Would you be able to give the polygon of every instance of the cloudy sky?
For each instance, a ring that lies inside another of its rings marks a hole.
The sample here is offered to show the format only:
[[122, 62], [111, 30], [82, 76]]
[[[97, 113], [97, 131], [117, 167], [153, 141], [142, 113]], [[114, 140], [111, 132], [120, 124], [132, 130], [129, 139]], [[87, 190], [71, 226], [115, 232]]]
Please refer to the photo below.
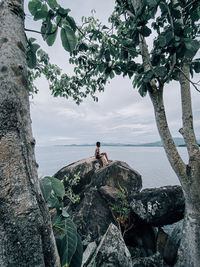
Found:
[[[131, 80], [119, 77], [112, 79], [109, 85], [105, 87], [105, 92], [98, 95], [99, 99], [98, 103], [94, 102], [91, 98], [86, 99], [79, 107], [71, 100], [52, 97], [48, 88], [48, 83], [43, 79], [35, 81], [40, 92], [31, 100], [31, 112], [33, 129], [33, 133], [38, 145], [73, 144], [83, 144], [88, 143], [93, 144], [98, 140], [102, 142], [127, 143], [145, 143], [160, 140], [156, 127], [152, 105], [148, 97], [142, 98], [132, 86]], [[87, 16], [91, 15], [91, 10], [96, 10], [95, 16], [105, 23], [114, 6], [114, 0], [77, 0], [71, 1], [57, 0], [63, 7], [72, 9], [71, 14], [79, 24], [82, 16]], [[179, 85], [176, 82], [165, 88], [165, 100], [167, 115], [173, 137], [181, 137], [178, 131], [181, 126], [181, 109]], [[61, 67], [63, 71], [67, 73], [71, 72], [71, 67], [68, 63], [68, 55], [62, 46], [58, 37], [54, 47], [48, 48], [38, 35], [31, 34], [31, 36], [37, 37], [38, 41], [43, 49], [48, 51], [52, 62]], [[192, 88], [194, 121], [198, 139], [200, 135], [200, 94]], [[30, 29], [37, 29], [37, 24], [33, 23], [26, 8], [26, 27]], [[26, 6], [29, 0], [25, 0]], [[194, 78], [200, 80], [198, 76]]]

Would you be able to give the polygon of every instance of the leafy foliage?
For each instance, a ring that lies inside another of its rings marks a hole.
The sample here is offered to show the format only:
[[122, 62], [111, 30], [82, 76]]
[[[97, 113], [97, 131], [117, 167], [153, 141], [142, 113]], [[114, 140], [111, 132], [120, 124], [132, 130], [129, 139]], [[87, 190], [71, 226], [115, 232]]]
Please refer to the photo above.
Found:
[[[72, 52], [76, 46], [77, 42], [77, 39], [75, 34], [76, 30], [76, 24], [73, 18], [69, 16], [70, 9], [64, 9], [58, 4], [56, 0], [49, 0], [45, 1], [35, 0], [31, 0], [28, 5], [29, 10], [33, 17], [35, 21], [42, 20], [40, 32], [44, 40], [49, 46], [53, 45], [56, 39], [59, 27], [61, 31], [60, 35], [63, 47], [67, 52]], [[28, 43], [28, 48], [27, 52], [28, 62], [28, 68], [33, 69], [37, 66], [36, 52], [39, 47], [39, 44], [33, 44], [29, 38]]]
[[[175, 5], [173, 1], [159, 0], [149, 0], [141, 1], [140, 8], [135, 12], [130, 0], [117, 0], [114, 11], [109, 20], [111, 26], [107, 27], [93, 17], [85, 18], [81, 19], [83, 23], [82, 27], [78, 27], [78, 41], [76, 46], [71, 55], [69, 62], [74, 65], [74, 75], [70, 77], [66, 74], [54, 79], [54, 85], [50, 86], [54, 96], [72, 97], [79, 104], [83, 99], [89, 95], [97, 102], [96, 92], [103, 91], [106, 83], [117, 75], [127, 76], [133, 80], [133, 86], [137, 88], [142, 96], [146, 96], [147, 92], [152, 90], [150, 83], [151, 80], [155, 80], [159, 87], [172, 80], [178, 80], [181, 68], [184, 60], [191, 62], [191, 75], [195, 72], [199, 73], [199, 59], [195, 57], [200, 47], [200, 43], [197, 38], [200, 32], [200, 1], [182, 0]], [[146, 38], [153, 39], [152, 48], [149, 58], [145, 58], [140, 46], [140, 40]], [[146, 71], [147, 64], [152, 67]], [[179, 20], [183, 21], [184, 27], [183, 27]], [[63, 30], [63, 38], [65, 38], [64, 29]], [[65, 45], [69, 45], [65, 41]]]
[[56, 241], [56, 243], [61, 262], [61, 266], [70, 266], [77, 267], [81, 266], [82, 260], [83, 249], [81, 240], [76, 227], [72, 220], [71, 220], [69, 215], [65, 210], [63, 202], [63, 198], [65, 194], [65, 190], [63, 182], [53, 177], [46, 176], [40, 180], [40, 187], [44, 198], [50, 210], [52, 217], [52, 225]]
[[74, 205], [75, 203], [80, 201], [80, 197], [79, 195], [74, 193], [73, 188], [73, 186], [75, 186], [79, 184], [80, 178], [80, 172], [77, 172], [79, 173], [73, 176], [75, 177], [71, 178], [67, 177], [66, 175], [64, 178], [64, 183], [66, 190], [66, 194], [67, 196]]

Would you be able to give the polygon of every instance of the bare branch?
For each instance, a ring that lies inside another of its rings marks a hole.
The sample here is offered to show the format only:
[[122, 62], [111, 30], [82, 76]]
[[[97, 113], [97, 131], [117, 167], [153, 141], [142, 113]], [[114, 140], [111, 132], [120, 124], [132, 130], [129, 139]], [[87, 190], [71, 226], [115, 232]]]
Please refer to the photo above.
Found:
[[199, 90], [197, 86], [200, 86], [199, 82], [200, 82], [199, 80], [197, 83], [196, 83], [190, 80], [187, 76], [182, 70], [182, 69], [176, 66], [175, 68], [177, 68], [184, 76], [193, 86], [198, 92], [200, 92], [200, 88]]
[[38, 33], [39, 34], [43, 34], [39, 31], [28, 29], [25, 28], [24, 30], [30, 32]]

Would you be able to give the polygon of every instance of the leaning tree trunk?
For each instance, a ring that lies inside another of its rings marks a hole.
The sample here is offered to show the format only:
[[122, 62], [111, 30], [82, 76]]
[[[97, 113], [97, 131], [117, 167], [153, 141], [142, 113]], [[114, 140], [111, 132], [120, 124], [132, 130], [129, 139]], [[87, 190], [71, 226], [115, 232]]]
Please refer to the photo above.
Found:
[[200, 266], [200, 158], [199, 149], [194, 135], [191, 110], [190, 108], [191, 100], [189, 90], [189, 84], [186, 85], [185, 80], [181, 85], [183, 113], [183, 127], [181, 130], [188, 148], [189, 160], [188, 165], [184, 164], [177, 151], [170, 133], [167, 122], [161, 91], [150, 93], [151, 98], [154, 108], [157, 126], [167, 155], [172, 167], [176, 173], [182, 185], [185, 198], [185, 211], [183, 232], [178, 257], [177, 267], [195, 267]]
[[[182, 70], [180, 70], [180, 78], [179, 78], [181, 90], [182, 115], [183, 127], [180, 131], [184, 138], [186, 144], [189, 157], [189, 161], [186, 165], [181, 158], [177, 150], [170, 132], [167, 121], [163, 99], [163, 85], [157, 86], [154, 80], [150, 81], [151, 89], [149, 92], [154, 108], [157, 127], [166, 153], [169, 161], [179, 179], [183, 189], [185, 197], [185, 211], [183, 231], [176, 267], [196, 267], [200, 266], [200, 153], [193, 127], [193, 118], [191, 101], [189, 76], [190, 62], [184, 59], [183, 62]], [[145, 71], [151, 70], [150, 60], [150, 56], [146, 42], [144, 37], [141, 36], [140, 43], [141, 53]], [[140, 7], [141, 3], [139, 0], [131, 0], [133, 8], [136, 10]], [[174, 4], [178, 1], [174, 0]]]
[[[183, 162], [176, 148], [170, 133], [166, 118], [164, 105], [163, 103], [162, 90], [150, 93], [151, 98], [154, 108], [156, 121], [159, 133], [161, 137], [163, 145], [169, 161], [180, 181], [182, 186], [185, 198], [185, 211], [183, 231], [176, 267], [195, 267], [200, 266], [200, 158], [198, 146], [195, 140], [190, 139], [194, 138], [194, 134], [192, 124], [192, 117], [187, 119], [183, 107], [183, 128], [181, 132], [185, 131], [185, 137], [189, 131], [188, 137], [190, 141], [188, 144], [189, 162], [187, 165]], [[190, 94], [188, 95], [188, 91], [189, 87], [181, 90], [186, 92], [182, 92], [182, 103], [184, 98], [187, 99], [187, 110], [191, 103]], [[184, 142], [188, 142], [187, 137]]]
[[193, 267], [200, 266], [200, 153], [198, 145], [196, 139], [193, 127], [193, 119], [189, 78], [190, 80], [190, 62], [184, 58], [183, 66], [179, 78], [181, 89], [182, 116], [183, 126], [180, 130], [181, 135], [182, 134], [186, 144], [189, 156], [189, 160], [186, 171], [186, 176], [184, 192], [185, 194], [185, 212], [184, 223], [183, 236], [181, 240], [181, 245], [180, 245], [178, 261], [176, 265], [178, 267], [190, 266]]
[[51, 226], [50, 216], [39, 189], [35, 158], [34, 157], [34, 139], [32, 139], [29, 105], [29, 98], [25, 46], [24, 21], [23, 0], [1, 0], [0, 3], [0, 105], [0, 266], [6, 267], [7, 266], [58, 266], [58, 260], [54, 238]]

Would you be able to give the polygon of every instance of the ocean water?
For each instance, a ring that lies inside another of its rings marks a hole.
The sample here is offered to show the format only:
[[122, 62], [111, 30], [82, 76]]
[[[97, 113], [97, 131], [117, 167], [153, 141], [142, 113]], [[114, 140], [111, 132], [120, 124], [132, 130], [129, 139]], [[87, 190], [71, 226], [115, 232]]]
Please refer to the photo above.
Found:
[[[178, 179], [171, 167], [168, 161], [163, 148], [161, 147], [125, 147], [107, 146], [105, 147], [101, 147], [101, 152], [107, 152], [110, 159], [114, 160], [118, 160], [125, 161], [131, 167], [141, 174], [143, 183], [143, 188], [148, 188], [159, 187], [169, 185], [175, 185], [180, 184]], [[47, 175], [51, 175], [55, 174], [58, 170], [67, 165], [82, 159], [93, 156], [94, 154], [95, 147], [89, 146], [50, 146], [42, 147], [36, 146], [36, 159], [39, 166], [38, 172], [40, 176]], [[186, 163], [188, 159], [187, 156], [187, 152], [185, 147], [178, 148], [180, 154]]]

